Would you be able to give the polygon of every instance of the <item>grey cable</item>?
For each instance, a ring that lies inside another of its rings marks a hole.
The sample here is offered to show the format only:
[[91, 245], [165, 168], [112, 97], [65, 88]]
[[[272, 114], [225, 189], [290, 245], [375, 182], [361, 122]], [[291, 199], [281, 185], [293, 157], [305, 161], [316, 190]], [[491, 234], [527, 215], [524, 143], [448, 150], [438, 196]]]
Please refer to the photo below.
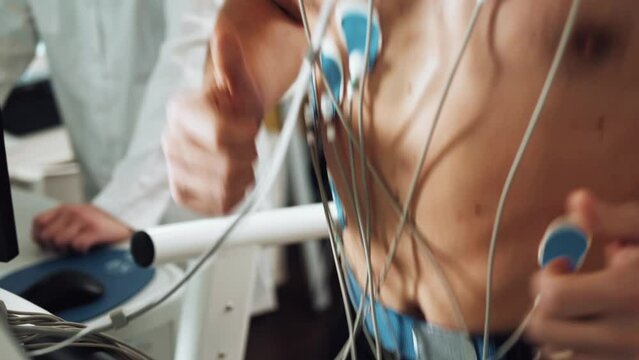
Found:
[[[374, 11], [373, 0], [368, 0], [367, 28], [366, 32], [365, 49], [365, 62], [363, 75], [359, 85], [358, 127], [359, 143], [365, 151], [366, 147], [363, 131], [363, 107], [366, 83], [368, 78], [370, 62], [370, 56], [369, 56], [371, 44], [372, 28], [373, 17]], [[370, 197], [365, 195], [365, 202], [364, 207], [366, 211], [364, 223], [365, 225], [365, 234], [370, 241], [371, 224], [371, 214]], [[368, 194], [368, 183], [365, 169], [366, 165], [366, 155], [364, 152], [360, 152], [360, 166], [362, 170], [362, 185], [364, 194]], [[371, 102], [375, 101], [371, 97]]]
[[[309, 153], [316, 178], [325, 215], [329, 228], [329, 240], [331, 247], [343, 304], [345, 311], [349, 336], [352, 337], [354, 333], [352, 316], [345, 287], [344, 274], [342, 271], [341, 261], [339, 251], [339, 246], [335, 238], [336, 228], [328, 207], [328, 201], [321, 174], [319, 168], [319, 159], [314, 145], [308, 140], [319, 141], [315, 139], [312, 130], [307, 129], [307, 140], [309, 147]], [[300, 8], [303, 26], [308, 43], [312, 45], [312, 37], [308, 21], [304, 0], [298, 0], [298, 4]], [[312, 84], [315, 96], [316, 108], [319, 110], [316, 81], [315, 76], [312, 76]], [[351, 347], [351, 359], [356, 360], [357, 356], [355, 350]]]
[[[26, 312], [16, 312], [10, 311], [8, 317], [10, 328], [24, 348], [28, 350], [44, 348], [55, 345], [55, 343], [50, 343], [52, 337], [67, 337], [77, 333], [86, 326], [78, 323], [67, 322], [57, 316], [42, 313]], [[123, 359], [140, 360], [148, 360], [150, 358], [134, 348], [106, 334], [91, 334], [81, 342], [70, 345], [73, 346], [80, 346], [106, 350], [119, 354]], [[46, 338], [47, 343], [40, 342], [40, 338]]]
[[[344, 167], [339, 156], [339, 152], [337, 149], [337, 144], [333, 141], [329, 140], [329, 144], [332, 151], [332, 155], [336, 160], [337, 165], [338, 173], [342, 181], [348, 189], [348, 182]], [[359, 324], [363, 311], [365, 311], [364, 303], [365, 298], [363, 295], [360, 300], [357, 311], [355, 321], [355, 327], [357, 328]], [[347, 341], [347, 343], [350, 343], [350, 348], [352, 351], [353, 347], [354, 334], [352, 334]], [[348, 191], [349, 198], [352, 204], [355, 200], [352, 191]], [[365, 282], [364, 289], [367, 289], [371, 280], [368, 275]], [[332, 124], [329, 126], [333, 126]]]
[[[348, 157], [351, 179], [351, 185], [353, 188], [353, 198], [352, 203], [354, 210], [357, 223], [360, 241], [363, 249], [366, 262], [367, 279], [373, 279], [373, 274], [370, 253], [369, 241], [366, 237], [359, 202], [359, 193], [357, 187], [357, 178], [355, 168], [355, 160], [353, 155], [354, 147], [354, 142], [349, 140], [348, 149]], [[348, 87], [346, 92], [349, 104], [348, 128], [352, 128], [353, 100], [352, 88]], [[375, 311], [371, 309], [371, 316], [373, 319], [374, 325], [373, 329], [376, 342], [375, 348], [376, 358], [380, 358], [377, 355], [378, 341], [378, 330]], [[371, 281], [363, 291], [371, 296], [372, 301], [374, 302], [375, 298], [372, 292], [372, 285], [375, 281]], [[324, 74], [322, 73], [324, 81], [326, 81]], [[366, 197], [369, 195], [364, 192], [364, 196]], [[328, 92], [333, 91], [327, 87]]]
[[[420, 230], [414, 223], [409, 221], [408, 224], [413, 235], [424, 248], [429, 261], [434, 267], [437, 276], [445, 290], [453, 308], [453, 314], [460, 329], [468, 333], [463, 317], [459, 303], [455, 295], [451, 285], [440, 264], [436, 258], [426, 238]], [[393, 194], [381, 175], [370, 161], [367, 158], [366, 163], [368, 172], [372, 175], [373, 179], [382, 189], [385, 196], [386, 196], [397, 215], [401, 217], [402, 207], [400, 202]], [[346, 122], [335, 96], [330, 87], [326, 87], [327, 93], [336, 110], [337, 117], [339, 120], [350, 141], [358, 145], [357, 141], [351, 129]], [[354, 148], [361, 153], [365, 153], [361, 146], [357, 146]], [[321, 73], [324, 82], [329, 83], [325, 75]]]
[[[344, 167], [340, 158], [335, 141], [329, 140], [329, 144], [333, 152], [333, 156], [336, 160], [339, 175], [341, 179], [344, 183], [346, 187], [347, 194], [352, 204], [356, 200], [352, 190], [348, 188], [348, 183]], [[363, 295], [357, 310], [356, 315], [354, 327], [357, 329], [360, 322], [360, 319], [365, 309], [363, 306], [365, 298]], [[346, 341], [351, 343], [350, 350], [353, 351], [353, 343], [354, 337], [357, 331], [352, 332], [349, 337], [350, 338]], [[367, 276], [365, 282], [364, 289], [368, 288], [371, 281], [371, 277], [367, 271]], [[347, 281], [347, 289], [349, 284]], [[333, 124], [328, 126], [334, 126]], [[352, 293], [352, 290], [349, 292]]]
[[[361, 240], [367, 263], [367, 277], [373, 279], [372, 265], [370, 259], [370, 242], [367, 240], [363, 225], [362, 217], [359, 206], [359, 197], [357, 189], [357, 185], [356, 176], [354, 168], [354, 162], [352, 145], [352, 142], [349, 147], [349, 163], [351, 168], [352, 184], [353, 189], [352, 192], [354, 200], [353, 204], [354, 208]], [[374, 325], [374, 332], [376, 347], [376, 358], [378, 358], [381, 353], [381, 349], [379, 342], [377, 319], [374, 309], [372, 307], [371, 315]], [[300, 10], [303, 24], [308, 40], [312, 39], [310, 31], [308, 28], [308, 23], [306, 11], [303, 1], [300, 1]], [[374, 281], [372, 279], [369, 286], [366, 290], [370, 295], [373, 302], [375, 302], [375, 294], [373, 290]], [[322, 71], [320, 71], [325, 82], [328, 83]], [[349, 98], [352, 94], [352, 92], [348, 92]], [[352, 113], [352, 101], [350, 108]], [[340, 106], [339, 105], [335, 105], [336, 109]]]
[[[343, 305], [345, 310], [349, 335], [353, 336], [354, 329], [345, 285], [344, 275], [340, 266], [341, 262], [339, 258], [338, 247], [335, 237], [336, 232], [331, 213], [328, 205], [328, 201], [324, 187], [319, 166], [318, 156], [315, 148], [309, 144], [311, 159], [311, 161], [318, 185], [320, 195], [325, 215], [329, 228], [329, 239], [337, 274]], [[351, 349], [351, 356], [353, 360], [357, 359], [355, 351]]]
[[[337, 170], [340, 177], [344, 183], [347, 183], [347, 178], [344, 167], [341, 161], [339, 156], [340, 152], [335, 141], [329, 141], [330, 148], [332, 151], [332, 157], [336, 159]], [[361, 299], [356, 316], [355, 325], [353, 325], [357, 328], [362, 309], [362, 305], [365, 297], [363, 295]], [[393, 329], [389, 327], [391, 331], [393, 339], [398, 348], [399, 348], [397, 336]], [[364, 289], [368, 288], [370, 279], [371, 278], [367, 277]], [[350, 189], [346, 189], [351, 199], [350, 200], [354, 202], [352, 192], [348, 191]], [[354, 339], [350, 337], [347, 341], [347, 344], [352, 344]], [[390, 321], [385, 317], [385, 325], [389, 325]], [[332, 124], [329, 126], [333, 126]]]
[[538, 294], [535, 298], [533, 305], [531, 309], [518, 327], [511, 335], [498, 349], [496, 353], [496, 360], [502, 359], [516, 344], [523, 335], [524, 332], [532, 319], [532, 317], [536, 311], [540, 300], [540, 295]]
[[[360, 237], [362, 240], [362, 245], [366, 253], [370, 255], [370, 241], [366, 241], [366, 238], [370, 235], [362, 235], [362, 222], [360, 212], [359, 213], [358, 201], [353, 194], [355, 194], [356, 189], [352, 190], [348, 189], [348, 183], [339, 155], [334, 156], [338, 164], [339, 170], [344, 183], [347, 187], [346, 191], [348, 192], [351, 202], [354, 206], [360, 232]], [[356, 142], [349, 127], [345, 123], [343, 115], [332, 91], [329, 86], [327, 89], [330, 94], [332, 103], [342, 123], [349, 133], [351, 146], [349, 146], [349, 163], [351, 167], [353, 186], [356, 187], [354, 164], [352, 152], [353, 151], [352, 144]], [[365, 255], [367, 262], [367, 279], [365, 288], [374, 300], [375, 296], [374, 290], [372, 287], [368, 287], [369, 279], [372, 275], [372, 268], [369, 255]], [[310, 38], [310, 33], [307, 24], [305, 8], [304, 8], [303, 3], [300, 7], [302, 14], [302, 18], [308, 38]], [[359, 152], [366, 165], [371, 166], [360, 146]], [[370, 48], [370, 27], [367, 31], [367, 48]], [[369, 20], [371, 19], [372, 2], [369, 2]], [[324, 83], [328, 83], [325, 74], [320, 70]], [[364, 191], [366, 199], [366, 203], [369, 204], [368, 191]], [[349, 97], [351, 101], [349, 108], [351, 112], [351, 119], [352, 117], [352, 98]], [[357, 318], [359, 318], [361, 309], [361, 303], [358, 309]], [[395, 343], [397, 343], [396, 333], [392, 332]], [[375, 318], [374, 322], [375, 324], [375, 333], [377, 329], [377, 322]], [[352, 342], [352, 335], [347, 342]], [[361, 167], [365, 172], [365, 165]], [[367, 65], [365, 68], [367, 74], [368, 69]], [[334, 150], [336, 144], [332, 143]], [[378, 182], [380, 179], [379, 175], [377, 175]], [[389, 323], [387, 317], [385, 322]], [[364, 100], [361, 96], [359, 100]], [[373, 317], [377, 316], [373, 312]], [[376, 353], [378, 350], [376, 345], [376, 347]], [[352, 95], [352, 92], [347, 93]], [[390, 193], [386, 187], [387, 192]], [[336, 150], [333, 151], [337, 154]], [[382, 180], [382, 184], [385, 185]], [[367, 207], [371, 207], [368, 204]]]
[[581, 0], [572, 0], [572, 2], [562, 34], [549, 71], [525, 133], [510, 168], [500, 196], [494, 222], [490, 241], [488, 258], [485, 306], [485, 317], [483, 333], [483, 340], [482, 359], [486, 360], [488, 355], [488, 337], [490, 324], [491, 304], [492, 283], [494, 266], [496, 245], [504, 209], [510, 190], [516, 174], [532, 136], [540, 118], [563, 57], [579, 11]]
[[[364, 211], [365, 216], [364, 223], [364, 237], [366, 245], [368, 248], [366, 252], [368, 272], [370, 273], [371, 281], [368, 288], [371, 300], [375, 305], [378, 291], [375, 290], [375, 280], [374, 273], [372, 269], [371, 248], [371, 240], [370, 236], [371, 230], [371, 219], [372, 211], [368, 194], [367, 174], [365, 170], [366, 156], [364, 152], [360, 152], [361, 180], [364, 196]], [[365, 151], [366, 147], [364, 137], [363, 105], [366, 81], [368, 76], [370, 60], [370, 53], [373, 17], [373, 0], [368, 0], [367, 29], [366, 28], [365, 50], [364, 59], [365, 59], [363, 75], [359, 85], [358, 127], [359, 143], [362, 148]], [[378, 327], [376, 316], [375, 306], [373, 305], [371, 310], [375, 340], [375, 354], [378, 359], [381, 357], [381, 341], [379, 340]], [[352, 175], [356, 178], [356, 172]], [[353, 146], [351, 142], [351, 151]], [[350, 152], [351, 157], [353, 152]]]

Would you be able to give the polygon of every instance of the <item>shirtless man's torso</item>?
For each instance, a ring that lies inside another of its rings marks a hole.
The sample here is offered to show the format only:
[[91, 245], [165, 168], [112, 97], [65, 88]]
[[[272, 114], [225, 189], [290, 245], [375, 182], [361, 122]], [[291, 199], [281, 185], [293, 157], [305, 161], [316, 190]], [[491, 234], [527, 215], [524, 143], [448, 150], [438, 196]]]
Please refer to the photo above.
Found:
[[[477, 25], [441, 115], [411, 207], [411, 215], [417, 227], [422, 230], [451, 283], [470, 331], [479, 334], [483, 330], [488, 247], [497, 205], [506, 176], [534, 108], [557, 47], [571, 1], [510, 1], [488, 2]], [[585, 0], [549, 99], [509, 195], [497, 245], [492, 302], [492, 331], [514, 330], [532, 303], [529, 285], [531, 274], [538, 270], [536, 249], [550, 221], [564, 214], [566, 198], [572, 190], [584, 187], [611, 201], [637, 197], [639, 186], [639, 167], [629, 166], [636, 162], [639, 144], [634, 138], [639, 129], [639, 103], [633, 98], [639, 93], [639, 43], [635, 37], [639, 3], [628, 1], [602, 2]], [[369, 77], [364, 118], [367, 156], [403, 205], [407, 192], [443, 92], [443, 87], [461, 45], [474, 5], [473, 1], [398, 1], [376, 3], [383, 31], [382, 53]], [[381, 289], [382, 302], [394, 310], [423, 317], [436, 324], [455, 329], [450, 300], [418, 243], [406, 228], [389, 275]], [[368, 185], [372, 208], [372, 259], [375, 276], [379, 276], [399, 220], [379, 186]], [[349, 261], [361, 285], [365, 283], [366, 267], [355, 218], [347, 196], [341, 195], [350, 216], [345, 238]], [[584, 269], [602, 267], [603, 251], [595, 240]], [[346, 136], [341, 131], [341, 147], [346, 155]], [[335, 159], [329, 159], [329, 167], [336, 174]], [[335, 176], [339, 188], [345, 187]], [[375, 184], [369, 175], [368, 184]]]
[[[448, 95], [410, 206], [410, 221], [424, 234], [451, 285], [470, 333], [483, 332], [489, 244], [498, 201], [508, 172], [546, 78], [571, 6], [570, 0], [487, 0]], [[507, 332], [516, 328], [532, 305], [531, 279], [538, 270], [537, 249], [549, 222], [566, 214], [566, 200], [572, 191], [585, 187], [604, 200], [615, 203], [636, 201], [639, 196], [638, 140], [639, 94], [639, 2], [633, 0], [583, 1], [552, 90], [508, 196], [496, 249], [492, 293], [491, 332]], [[406, 202], [407, 193], [449, 75], [476, 3], [471, 0], [399, 0], [375, 2], [384, 38], [381, 53], [368, 78], [363, 116], [366, 155], [401, 204]], [[230, 102], [246, 99], [233, 94], [233, 72], [247, 71], [254, 85], [241, 88], [264, 110], [274, 106], [293, 80], [303, 56], [306, 43], [297, 0], [229, 0], [221, 11], [211, 48], [225, 50], [215, 41], [230, 31], [238, 38], [246, 70], [218, 64], [218, 72], [232, 74], [216, 86], [230, 93]], [[458, 329], [449, 297], [420, 244], [405, 228], [385, 283], [381, 287], [381, 302], [387, 307], [449, 329]], [[360, 200], [366, 195], [370, 198], [372, 267], [375, 279], [379, 277], [399, 220], [382, 189], [367, 175], [368, 194], [359, 193]], [[361, 287], [366, 281], [366, 262], [346, 182], [334, 176], [348, 219], [344, 240], [349, 265]], [[177, 200], [195, 210], [213, 213], [207, 206], [219, 202], [218, 198], [203, 201], [191, 183], [200, 178], [210, 184], [213, 177], [228, 177], [228, 173], [210, 170], [202, 173], [174, 172], [171, 176]], [[185, 117], [178, 117], [165, 143], [170, 166], [178, 167], [185, 148], [180, 122], [188, 122]], [[209, 115], [215, 132], [239, 122], [238, 115], [252, 120], [261, 114], [228, 113], [214, 106]], [[595, 236], [583, 272], [604, 268], [606, 241]], [[341, 126], [336, 127], [341, 156], [339, 160], [347, 164], [348, 141]], [[312, 24], [316, 20], [322, 0], [305, 1]], [[328, 153], [328, 169], [336, 175], [337, 158]], [[223, 152], [229, 158], [242, 152], [237, 144]], [[341, 44], [334, 21], [328, 35]], [[212, 142], [209, 150], [219, 157], [220, 144]], [[219, 192], [231, 190], [233, 184], [222, 182]], [[624, 228], [607, 217], [609, 228]], [[190, 108], [183, 102], [180, 110], [188, 114]], [[342, 60], [346, 65], [347, 57], [342, 45]], [[356, 160], [356, 174], [364, 173]], [[348, 103], [341, 107], [348, 114]]]

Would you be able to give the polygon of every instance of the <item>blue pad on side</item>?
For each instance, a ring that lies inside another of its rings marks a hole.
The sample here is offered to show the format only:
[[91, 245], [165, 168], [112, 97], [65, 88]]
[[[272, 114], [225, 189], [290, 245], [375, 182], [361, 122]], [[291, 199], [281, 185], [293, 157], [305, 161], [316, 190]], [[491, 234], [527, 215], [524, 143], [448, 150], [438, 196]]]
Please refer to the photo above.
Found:
[[326, 52], [322, 52], [320, 56], [321, 65], [322, 69], [329, 83], [328, 85], [335, 96], [337, 101], [341, 101], [343, 76], [341, 65], [339, 62], [339, 58], [335, 58]]
[[[324, 85], [334, 94], [337, 104], [341, 103], [343, 95], [343, 86], [344, 74], [340, 54], [337, 45], [329, 38], [325, 38], [322, 46], [322, 50], [320, 56], [321, 70], [326, 78], [327, 84]], [[335, 115], [335, 107], [328, 94], [323, 94], [321, 101], [321, 113], [325, 121], [328, 121], [333, 119]]]
[[336, 190], [334, 183], [329, 176], [329, 183], [332, 196], [336, 207], [338, 223], [341, 229], [346, 229], [347, 221], [344, 208], [343, 203]]
[[588, 237], [579, 227], [566, 223], [555, 226], [551, 226], [544, 237], [540, 246], [538, 258], [540, 266], [543, 268], [548, 264], [554, 260], [562, 257], [568, 259], [574, 271], [578, 270], [582, 264], [588, 251], [590, 242]]
[[140, 292], [153, 278], [156, 269], [138, 267], [134, 262], [129, 252], [121, 249], [103, 248], [91, 252], [86, 255], [74, 255], [42, 262], [18, 271], [0, 279], [0, 287], [15, 294], [21, 293], [32, 285], [51, 273], [63, 270], [73, 270], [87, 273], [101, 282], [105, 290], [103, 296], [91, 303], [59, 312], [56, 315], [68, 321], [77, 322], [86, 321], [108, 312]]

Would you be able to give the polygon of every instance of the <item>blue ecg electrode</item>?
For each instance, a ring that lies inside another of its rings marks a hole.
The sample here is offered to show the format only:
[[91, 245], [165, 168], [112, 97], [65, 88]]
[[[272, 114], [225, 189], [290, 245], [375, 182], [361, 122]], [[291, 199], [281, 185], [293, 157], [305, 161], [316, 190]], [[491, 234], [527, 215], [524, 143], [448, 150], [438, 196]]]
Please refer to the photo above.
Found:
[[550, 225], [540, 245], [538, 256], [539, 265], [543, 268], [555, 259], [564, 258], [569, 261], [573, 271], [577, 271], [582, 265], [590, 245], [590, 238], [585, 232], [575, 225], [564, 221], [558, 221]]
[[[320, 56], [321, 69], [327, 82], [325, 85], [333, 94], [337, 103], [341, 103], [343, 96], [343, 92], [344, 73], [340, 55], [336, 44], [328, 37], [323, 41]], [[324, 93], [321, 98], [321, 113], [325, 122], [330, 123], [327, 129], [327, 137], [329, 137], [329, 141], [333, 141], [335, 136], [335, 129], [331, 122], [335, 115], [336, 109], [328, 93]], [[337, 211], [338, 223], [342, 229], [346, 227], [346, 218], [343, 204], [336, 190], [334, 182], [329, 173], [329, 183], [332, 195]]]
[[[340, 33], [345, 43], [349, 58], [349, 66], [350, 80], [351, 84], [357, 84], [363, 76], [365, 65], [365, 53], [368, 19], [368, 7], [366, 3], [353, 1], [346, 1], [339, 3], [336, 9], [336, 14], [337, 20], [340, 25]], [[381, 29], [378, 14], [374, 10], [371, 22], [371, 39], [369, 51], [369, 69], [373, 68], [381, 49]]]
[[[332, 92], [338, 104], [342, 102], [344, 85], [343, 84], [344, 78], [343, 66], [341, 60], [340, 54], [337, 45], [328, 37], [323, 41], [320, 56], [321, 69], [328, 83], [326, 85]], [[321, 99], [321, 108], [322, 114], [325, 120], [329, 120], [333, 118], [335, 114], [335, 108], [329, 96], [325, 93]]]

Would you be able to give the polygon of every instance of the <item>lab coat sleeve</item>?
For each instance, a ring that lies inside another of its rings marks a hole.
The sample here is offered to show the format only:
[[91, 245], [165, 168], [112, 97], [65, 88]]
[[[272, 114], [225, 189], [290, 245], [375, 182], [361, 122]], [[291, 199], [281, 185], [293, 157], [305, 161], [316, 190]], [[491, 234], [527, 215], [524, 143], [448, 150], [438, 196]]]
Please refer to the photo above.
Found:
[[34, 56], [37, 42], [37, 36], [29, 6], [25, 0], [0, 0], [0, 106], [4, 103], [15, 83], [30, 63]]
[[[168, 1], [166, 9], [168, 37], [164, 44], [147, 88], [145, 97], [139, 114], [135, 132], [125, 157], [117, 166], [110, 182], [93, 200], [93, 204], [105, 210], [135, 229], [145, 228], [160, 223], [168, 209], [178, 207], [171, 199], [167, 171], [160, 144], [161, 134], [166, 121], [166, 105], [168, 98], [181, 87], [189, 87], [198, 86], [197, 81], [201, 82], [203, 66], [207, 42], [218, 8], [209, 1], [191, 0], [185, 9], [178, 9], [176, 2]], [[186, 2], [178, 0], [177, 4]]]

